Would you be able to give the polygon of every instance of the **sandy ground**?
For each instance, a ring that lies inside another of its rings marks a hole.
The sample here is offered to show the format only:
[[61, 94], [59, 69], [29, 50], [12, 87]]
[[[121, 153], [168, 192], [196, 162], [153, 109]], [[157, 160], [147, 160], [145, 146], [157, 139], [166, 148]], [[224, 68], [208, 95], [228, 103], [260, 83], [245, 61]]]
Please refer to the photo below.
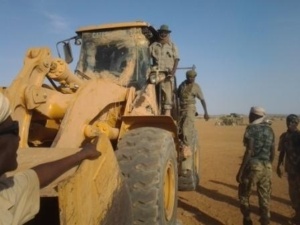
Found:
[[[200, 119], [196, 121], [199, 132], [200, 146], [200, 182], [196, 191], [190, 192], [179, 192], [178, 217], [184, 225], [237, 225], [242, 224], [242, 217], [239, 208], [239, 204], [237, 196], [237, 185], [235, 178], [238, 169], [241, 162], [244, 149], [242, 143], [242, 137], [246, 126], [215, 126], [215, 120], [206, 121]], [[278, 178], [276, 174], [276, 169], [278, 154], [276, 150], [276, 157], [273, 166], [273, 187], [271, 201], [271, 225], [286, 225], [293, 212], [290, 206], [286, 174], [282, 179]], [[254, 225], [258, 224], [259, 214], [257, 196], [254, 189], [251, 199], [252, 207], [252, 218]], [[272, 126], [276, 136], [276, 149], [277, 149], [278, 140], [280, 135], [285, 129], [285, 121], [277, 119], [273, 122]]]

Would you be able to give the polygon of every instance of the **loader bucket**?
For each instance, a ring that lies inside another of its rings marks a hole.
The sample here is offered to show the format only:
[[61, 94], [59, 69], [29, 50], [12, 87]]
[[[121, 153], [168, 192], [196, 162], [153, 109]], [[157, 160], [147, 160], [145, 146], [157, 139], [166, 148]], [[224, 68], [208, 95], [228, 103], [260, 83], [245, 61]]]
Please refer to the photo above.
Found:
[[63, 225], [86, 224], [93, 225], [105, 224], [110, 225], [117, 224], [132, 225], [132, 220], [131, 203], [127, 186], [124, 182], [113, 150], [109, 140], [104, 134], [98, 138], [97, 149], [101, 152], [101, 156], [97, 159], [92, 161], [87, 160], [82, 163], [76, 172], [68, 179], [62, 182], [58, 186], [58, 190], [60, 213], [60, 224]]

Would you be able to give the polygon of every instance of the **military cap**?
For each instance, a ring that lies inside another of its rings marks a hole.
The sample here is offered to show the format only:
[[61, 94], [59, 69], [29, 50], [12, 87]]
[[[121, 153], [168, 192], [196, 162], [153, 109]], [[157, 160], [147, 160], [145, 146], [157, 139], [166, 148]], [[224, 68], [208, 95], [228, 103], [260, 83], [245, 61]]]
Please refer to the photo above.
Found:
[[167, 25], [164, 24], [159, 27], [161, 28], [157, 30], [160, 31], [164, 31], [170, 33], [171, 33], [171, 29], [170, 31], [168, 25]]
[[197, 76], [197, 74], [195, 70], [188, 70], [186, 73], [186, 74], [187, 77], [191, 77], [192, 78]]
[[257, 106], [253, 106], [252, 108], [251, 106], [250, 113], [251, 113], [255, 114], [259, 116], [265, 116], [266, 114], [265, 109], [261, 107]]
[[287, 125], [291, 124], [289, 123], [294, 123], [299, 124], [299, 120], [298, 116], [294, 114], [291, 114], [287, 116], [286, 121]]

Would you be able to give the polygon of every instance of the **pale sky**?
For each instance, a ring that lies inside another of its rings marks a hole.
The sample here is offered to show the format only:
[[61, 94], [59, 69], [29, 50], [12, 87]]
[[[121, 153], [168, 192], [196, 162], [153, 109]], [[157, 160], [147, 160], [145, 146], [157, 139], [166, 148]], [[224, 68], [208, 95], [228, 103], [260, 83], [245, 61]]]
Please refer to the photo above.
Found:
[[[57, 57], [56, 47], [57, 42], [75, 35], [75, 30], [81, 26], [118, 22], [124, 22], [140, 20], [145, 21], [157, 28], [162, 24], [168, 24], [172, 31], [171, 38], [178, 47], [180, 56], [179, 67], [187, 67], [195, 65], [198, 73], [196, 81], [202, 88], [207, 104], [209, 114], [215, 115], [234, 112], [247, 114], [251, 106], [263, 106], [268, 113], [288, 114], [293, 113], [300, 114], [300, 0], [294, 0], [163, 0], [114, 0], [106, 1], [44, 0], [0, 0], [0, 24], [2, 37], [0, 47], [1, 54], [0, 59], [1, 74], [0, 79], [1, 86], [8, 86], [21, 69], [27, 49], [33, 47], [47, 46], [52, 49], [52, 54]], [[179, 70], [176, 75], [179, 84], [185, 77], [185, 70]], [[197, 106], [199, 114], [203, 114], [203, 110], [198, 100]]]

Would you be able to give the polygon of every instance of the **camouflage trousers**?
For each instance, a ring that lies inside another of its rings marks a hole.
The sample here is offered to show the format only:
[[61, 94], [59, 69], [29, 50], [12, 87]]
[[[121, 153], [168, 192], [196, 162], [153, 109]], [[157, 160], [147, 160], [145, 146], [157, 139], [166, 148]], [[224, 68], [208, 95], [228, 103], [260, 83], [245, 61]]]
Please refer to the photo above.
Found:
[[256, 186], [258, 196], [260, 212], [260, 220], [263, 221], [262, 224], [269, 224], [270, 216], [270, 210], [269, 206], [271, 193], [272, 184], [271, 180], [272, 176], [272, 166], [270, 162], [266, 161], [255, 162], [249, 163], [248, 167], [244, 172], [242, 177], [242, 181], [239, 185], [238, 189], [238, 193], [240, 204], [240, 209], [242, 213], [245, 218], [250, 218], [250, 205], [249, 200], [251, 193], [253, 187]]
[[288, 173], [288, 177], [289, 191], [289, 195], [292, 205], [293, 209], [296, 211], [296, 215], [298, 215], [300, 221], [300, 175], [296, 174]]
[[189, 146], [191, 147], [193, 143], [193, 133], [195, 129], [195, 118], [196, 108], [194, 104], [191, 104], [184, 107], [182, 107], [181, 112], [180, 120], [180, 124], [182, 135], [182, 140], [184, 145]]

